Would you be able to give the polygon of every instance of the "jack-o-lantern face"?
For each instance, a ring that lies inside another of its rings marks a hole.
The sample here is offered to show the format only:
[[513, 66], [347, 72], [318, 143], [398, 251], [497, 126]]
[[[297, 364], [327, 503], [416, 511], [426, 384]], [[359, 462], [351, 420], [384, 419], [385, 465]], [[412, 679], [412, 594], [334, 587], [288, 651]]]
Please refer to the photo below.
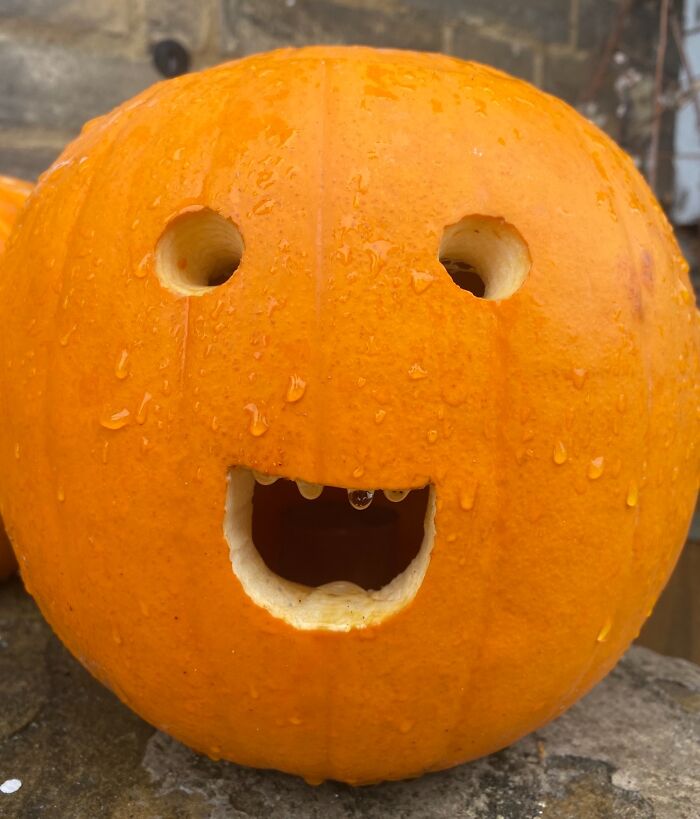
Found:
[[[2, 273], [2, 255], [11, 230], [16, 220], [20, 210], [31, 190], [31, 185], [26, 182], [10, 177], [0, 175], [0, 277]], [[0, 581], [6, 579], [16, 568], [16, 562], [3, 527], [0, 520]]]
[[9, 255], [0, 295], [0, 320], [8, 333], [0, 374], [5, 421], [0, 430], [0, 499], [28, 586], [70, 650], [144, 717], [204, 752], [249, 764], [356, 782], [411, 775], [491, 752], [561, 712], [611, 667], [647, 617], [684, 540], [696, 488], [698, 327], [685, 265], [654, 198], [630, 162], [609, 140], [562, 103], [500, 73], [443, 57], [339, 48], [277, 52], [161, 84], [89, 126], [44, 177]]

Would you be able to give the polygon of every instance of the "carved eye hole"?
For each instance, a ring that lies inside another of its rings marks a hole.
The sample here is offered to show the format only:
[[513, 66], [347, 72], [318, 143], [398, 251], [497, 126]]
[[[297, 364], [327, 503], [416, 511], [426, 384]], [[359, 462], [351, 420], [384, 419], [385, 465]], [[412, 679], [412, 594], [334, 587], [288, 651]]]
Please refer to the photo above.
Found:
[[170, 290], [180, 295], [201, 295], [229, 280], [238, 268], [243, 254], [244, 244], [240, 231], [235, 224], [209, 208], [184, 213], [173, 219], [166, 227], [158, 242], [156, 249], [156, 270], [161, 283]]
[[445, 228], [440, 246], [439, 257], [441, 263], [456, 285], [476, 297], [495, 300], [505, 299], [514, 294], [527, 278], [531, 265], [529, 249], [517, 229], [503, 219], [477, 215], [470, 215]]

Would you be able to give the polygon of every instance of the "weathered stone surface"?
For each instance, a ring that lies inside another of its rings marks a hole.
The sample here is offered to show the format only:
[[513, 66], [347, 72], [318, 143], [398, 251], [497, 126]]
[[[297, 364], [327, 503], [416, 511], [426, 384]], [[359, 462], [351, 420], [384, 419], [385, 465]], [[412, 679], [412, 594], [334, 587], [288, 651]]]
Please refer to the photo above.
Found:
[[82, 0], [3, 0], [0, 4], [0, 18], [35, 22], [42, 25], [56, 25], [79, 31], [99, 28], [113, 34], [126, 34], [129, 23], [129, 6], [121, 0], [91, 0], [87, 3]]
[[610, 676], [587, 697], [556, 722], [498, 754], [458, 768], [411, 781], [355, 789], [330, 782], [314, 789], [293, 776], [247, 769], [201, 757], [145, 724], [89, 676], [58, 642], [16, 580], [0, 589], [0, 783], [16, 778], [23, 784], [13, 793], [0, 793], [0, 816], [10, 819], [131, 819], [188, 819], [342, 819], [356, 817], [366, 819], [534, 819], [698, 819], [700, 804], [700, 666], [666, 658], [640, 648], [632, 649]]
[[432, 51], [440, 50], [442, 43], [442, 18], [438, 10], [414, 8], [405, 3], [388, 2], [372, 3], [353, 0], [295, 0], [289, 3], [276, 0], [223, 0], [224, 18], [227, 27], [226, 50], [236, 56], [289, 45], [326, 44], [355, 44]]
[[105, 112], [159, 79], [148, 58], [134, 61], [115, 55], [101, 55], [53, 45], [39, 44], [33, 45], [0, 39], [0, 123], [7, 125], [40, 125], [77, 131], [86, 120]]

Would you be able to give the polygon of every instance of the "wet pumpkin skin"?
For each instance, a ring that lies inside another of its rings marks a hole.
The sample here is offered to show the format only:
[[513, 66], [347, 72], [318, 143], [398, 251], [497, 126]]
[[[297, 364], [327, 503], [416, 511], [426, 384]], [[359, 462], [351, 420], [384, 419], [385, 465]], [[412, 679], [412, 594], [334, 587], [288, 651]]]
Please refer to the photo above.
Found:
[[[32, 186], [25, 181], [10, 177], [0, 175], [0, 258], [4, 252], [5, 246], [20, 210], [31, 190]], [[0, 520], [0, 582], [8, 578], [18, 567], [10, 544]]]
[[[330, 778], [359, 783], [417, 775], [493, 752], [561, 713], [611, 669], [650, 612], [684, 542], [698, 486], [698, 323], [685, 261], [653, 196], [625, 153], [565, 104], [497, 71], [446, 57], [364, 49], [314, 48], [261, 55], [157, 85], [89, 126], [40, 181], [0, 280], [1, 367], [0, 500], [28, 587], [62, 640], [87, 667], [145, 719], [210, 756], [298, 773], [313, 783]], [[436, 536], [428, 572], [412, 604], [381, 624], [344, 633], [296, 630], [252, 603], [233, 574], [222, 529], [227, 469], [234, 464], [345, 488], [436, 485]], [[169, 293], [154, 272], [154, 249], [169, 219], [191, 206], [207, 206], [235, 222], [245, 241], [244, 261], [229, 282], [198, 298]], [[442, 230], [470, 213], [504, 218], [522, 234], [533, 260], [528, 278], [515, 295], [499, 303], [459, 290], [437, 259]], [[294, 374], [308, 385], [300, 401], [284, 400]], [[267, 424], [263, 434], [251, 434], [252, 404]]]

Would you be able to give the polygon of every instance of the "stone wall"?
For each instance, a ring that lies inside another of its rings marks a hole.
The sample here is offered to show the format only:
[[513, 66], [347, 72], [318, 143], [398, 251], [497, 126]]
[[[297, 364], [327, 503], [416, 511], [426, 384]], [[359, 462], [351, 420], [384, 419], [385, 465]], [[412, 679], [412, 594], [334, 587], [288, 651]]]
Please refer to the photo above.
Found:
[[[635, 0], [607, 72], [593, 100], [588, 92], [620, 4], [615, 0], [304, 0], [0, 0], [0, 173], [34, 177], [49, 164], [84, 121], [107, 110], [163, 76], [153, 62], [153, 47], [164, 40], [176, 40], [188, 54], [174, 53], [164, 69], [177, 72], [189, 56], [191, 68], [199, 68], [244, 55], [289, 44], [322, 43], [355, 43], [446, 52], [460, 57], [487, 62], [530, 81], [576, 105], [620, 141], [641, 165], [649, 137], [658, 10], [657, 0]], [[659, 191], [664, 200], [671, 194], [667, 159]], [[673, 56], [669, 60], [669, 75], [675, 72]]]

